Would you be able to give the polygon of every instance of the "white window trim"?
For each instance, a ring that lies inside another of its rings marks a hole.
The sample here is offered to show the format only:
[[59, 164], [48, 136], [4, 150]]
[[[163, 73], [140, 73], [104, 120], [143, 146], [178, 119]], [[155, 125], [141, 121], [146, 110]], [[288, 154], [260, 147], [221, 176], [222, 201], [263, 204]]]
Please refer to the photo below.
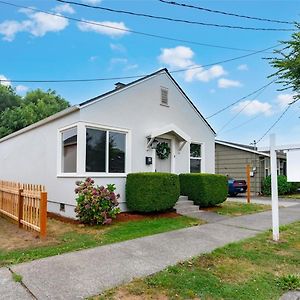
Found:
[[[93, 123], [81, 121], [58, 129], [57, 138], [57, 177], [62, 178], [69, 178], [84, 177], [117, 177], [122, 178], [127, 176], [127, 174], [131, 172], [131, 130], [122, 128], [115, 127]], [[108, 173], [109, 164], [109, 154], [108, 156], [109, 148], [109, 143], [106, 143], [106, 172], [86, 172], [86, 128], [90, 128], [95, 129], [102, 130], [106, 131], [108, 141], [108, 137], [109, 131], [117, 132], [125, 134], [125, 173]], [[73, 127], [77, 127], [77, 173], [62, 173], [62, 142], [61, 135], [62, 137], [62, 132], [68, 129], [75, 128]]]
[[[202, 142], [191, 141], [189, 145], [189, 154], [188, 169], [190, 174], [190, 160], [193, 159], [197, 159], [201, 161], [201, 168], [200, 172], [203, 173], [205, 173], [205, 144], [206, 143]], [[201, 157], [191, 157], [190, 154], [190, 145], [192, 144], [196, 144], [201, 146]]]
[[[77, 174], [78, 170], [78, 127], [78, 123], [74, 123], [57, 130], [57, 174], [63, 174], [69, 176], [73, 176]], [[62, 135], [63, 131], [65, 131], [73, 128], [77, 128], [77, 157], [76, 168], [77, 172], [62, 172], [63, 164], [63, 159], [62, 161], [63, 154]]]

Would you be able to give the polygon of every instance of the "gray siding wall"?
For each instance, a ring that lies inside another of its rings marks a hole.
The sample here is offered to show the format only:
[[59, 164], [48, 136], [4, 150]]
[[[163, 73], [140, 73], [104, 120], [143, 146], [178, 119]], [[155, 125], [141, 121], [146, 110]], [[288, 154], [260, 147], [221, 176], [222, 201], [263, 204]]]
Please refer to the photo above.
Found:
[[262, 188], [262, 181], [264, 177], [264, 161], [265, 157], [257, 154], [226, 146], [218, 144], [216, 144], [215, 148], [216, 170], [216, 174], [228, 175], [230, 178], [247, 180], [246, 169], [247, 164], [250, 164], [251, 171], [255, 168], [257, 169], [254, 172], [254, 177], [251, 177], [251, 193], [256, 194], [260, 193]]

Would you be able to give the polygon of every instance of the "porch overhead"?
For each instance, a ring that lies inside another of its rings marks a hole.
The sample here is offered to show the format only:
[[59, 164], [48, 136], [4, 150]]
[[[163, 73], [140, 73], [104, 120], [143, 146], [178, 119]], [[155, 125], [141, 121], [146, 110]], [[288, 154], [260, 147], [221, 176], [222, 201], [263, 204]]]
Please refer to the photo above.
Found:
[[152, 132], [148, 137], [149, 139], [149, 143], [148, 141], [147, 148], [149, 148], [150, 147], [155, 138], [159, 137], [165, 134], [171, 134], [175, 136], [180, 144], [179, 148], [179, 152], [187, 142], [190, 143], [192, 138], [174, 124], [169, 124], [153, 131]]

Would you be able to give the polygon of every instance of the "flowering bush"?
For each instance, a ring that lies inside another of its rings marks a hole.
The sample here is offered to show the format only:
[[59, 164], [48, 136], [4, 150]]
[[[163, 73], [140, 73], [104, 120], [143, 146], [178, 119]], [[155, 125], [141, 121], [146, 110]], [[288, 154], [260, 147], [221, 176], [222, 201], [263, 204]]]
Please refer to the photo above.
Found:
[[118, 199], [121, 195], [114, 193], [115, 189], [115, 184], [109, 184], [105, 187], [95, 185], [94, 180], [90, 178], [87, 178], [83, 181], [76, 181], [77, 188], [76, 186], [75, 192], [77, 195], [76, 202], [77, 200], [77, 205], [75, 209], [76, 215], [79, 220], [84, 223], [93, 225], [102, 224], [110, 224], [112, 221], [120, 211], [118, 207]]

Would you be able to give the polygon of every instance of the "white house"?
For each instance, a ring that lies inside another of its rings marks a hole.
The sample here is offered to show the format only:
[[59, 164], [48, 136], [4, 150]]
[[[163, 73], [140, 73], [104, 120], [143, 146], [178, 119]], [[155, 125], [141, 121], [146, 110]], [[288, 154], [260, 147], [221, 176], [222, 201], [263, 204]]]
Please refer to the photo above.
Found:
[[[102, 185], [109, 183], [116, 183], [117, 191], [121, 195], [120, 206], [122, 210], [126, 210], [125, 188], [126, 174], [133, 172], [170, 172], [175, 173], [198, 172], [215, 173], [215, 133], [191, 101], [165, 68], [128, 84], [117, 83], [115, 89], [104, 94], [72, 107], [5, 137], [0, 140], [0, 179], [45, 185], [48, 192], [48, 210], [69, 217], [74, 217], [75, 197], [74, 191], [75, 181], [83, 179], [88, 176], [94, 178], [97, 184]], [[165, 159], [159, 159], [156, 153], [155, 145], [160, 142], [166, 142], [171, 150], [170, 155]]]

